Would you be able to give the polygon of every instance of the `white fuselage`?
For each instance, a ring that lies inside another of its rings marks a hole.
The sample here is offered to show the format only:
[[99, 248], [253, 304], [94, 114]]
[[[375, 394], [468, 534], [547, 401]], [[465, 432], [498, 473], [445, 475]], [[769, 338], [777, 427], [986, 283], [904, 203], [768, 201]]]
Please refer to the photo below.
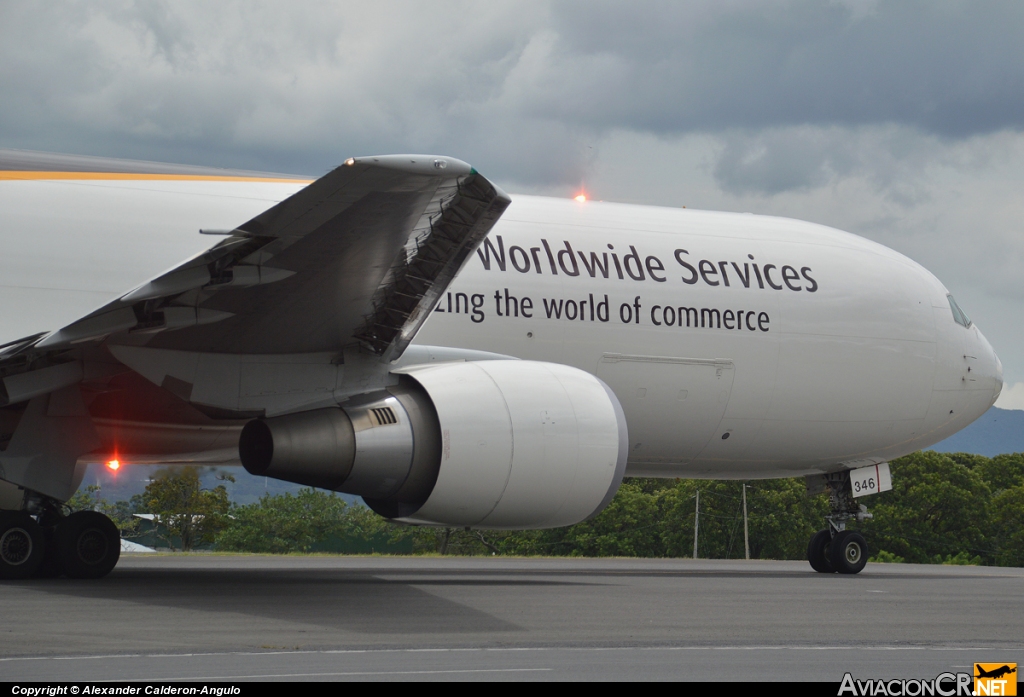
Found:
[[[937, 442], [967, 425], [991, 406], [1002, 388], [1001, 365], [979, 329], [955, 323], [944, 286], [924, 268], [894, 251], [854, 235], [800, 221], [759, 216], [516, 196], [479, 253], [472, 256], [416, 339], [417, 344], [475, 349], [574, 366], [597, 375], [615, 391], [627, 416], [630, 445], [628, 474], [666, 477], [751, 478], [795, 476], [888, 460]], [[0, 344], [61, 327], [212, 245], [198, 228], [233, 228], [295, 192], [301, 184], [140, 180], [0, 181], [0, 302]]]

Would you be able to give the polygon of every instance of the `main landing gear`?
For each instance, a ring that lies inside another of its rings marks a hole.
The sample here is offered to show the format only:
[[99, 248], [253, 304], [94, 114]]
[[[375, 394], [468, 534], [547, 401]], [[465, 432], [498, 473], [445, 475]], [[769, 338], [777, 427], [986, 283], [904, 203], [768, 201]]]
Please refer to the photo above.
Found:
[[113, 522], [106, 515], [93, 511], [81, 511], [65, 515], [56, 501], [29, 493], [26, 499], [26, 511], [0, 511], [0, 579], [52, 578], [62, 575], [75, 579], [90, 579], [104, 577], [115, 567], [120, 555], [120, 534]]
[[831, 512], [827, 517], [828, 527], [812, 536], [808, 546], [807, 558], [812, 568], [819, 573], [828, 573], [857, 574], [864, 568], [868, 557], [868, 549], [865, 539], [859, 532], [846, 529], [847, 522], [854, 519], [860, 521], [871, 517], [865, 506], [857, 504], [853, 501], [849, 472], [825, 475]]

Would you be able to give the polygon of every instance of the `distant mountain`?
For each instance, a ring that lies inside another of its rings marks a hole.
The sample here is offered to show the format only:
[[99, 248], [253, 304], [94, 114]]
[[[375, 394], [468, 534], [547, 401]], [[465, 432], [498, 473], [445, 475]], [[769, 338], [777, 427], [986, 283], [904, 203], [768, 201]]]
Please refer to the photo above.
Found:
[[965, 452], [990, 457], [1005, 453], [1024, 452], [1024, 410], [1009, 410], [992, 407], [976, 421], [961, 431], [929, 448], [939, 452]]

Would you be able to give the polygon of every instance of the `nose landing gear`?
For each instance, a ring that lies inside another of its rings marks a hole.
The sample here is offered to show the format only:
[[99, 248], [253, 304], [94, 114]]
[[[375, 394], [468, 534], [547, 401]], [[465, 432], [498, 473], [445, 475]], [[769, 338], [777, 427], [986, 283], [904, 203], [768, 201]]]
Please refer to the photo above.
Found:
[[64, 516], [59, 502], [30, 492], [26, 497], [26, 511], [0, 511], [0, 580], [56, 577], [62, 574], [74, 579], [87, 579], [104, 577], [113, 569], [120, 557], [120, 534], [113, 522], [106, 515], [93, 511], [81, 511]]
[[865, 539], [859, 532], [846, 529], [847, 522], [851, 520], [861, 521], [872, 517], [865, 506], [856, 504], [853, 499], [849, 471], [825, 475], [825, 484], [828, 490], [831, 513], [827, 516], [828, 528], [817, 532], [810, 540], [807, 554], [808, 560], [813, 569], [820, 573], [830, 573], [855, 574], [860, 572], [866, 564], [869, 553]]

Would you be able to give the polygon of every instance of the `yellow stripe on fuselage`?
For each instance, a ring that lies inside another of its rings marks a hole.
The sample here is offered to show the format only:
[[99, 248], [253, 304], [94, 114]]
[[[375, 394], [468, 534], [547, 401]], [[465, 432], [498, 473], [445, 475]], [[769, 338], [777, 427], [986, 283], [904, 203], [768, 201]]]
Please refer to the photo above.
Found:
[[162, 174], [142, 173], [32, 171], [6, 171], [0, 170], [0, 180], [111, 180], [192, 181], [256, 182], [297, 183], [309, 183], [314, 180], [299, 177], [293, 178], [221, 175]]

